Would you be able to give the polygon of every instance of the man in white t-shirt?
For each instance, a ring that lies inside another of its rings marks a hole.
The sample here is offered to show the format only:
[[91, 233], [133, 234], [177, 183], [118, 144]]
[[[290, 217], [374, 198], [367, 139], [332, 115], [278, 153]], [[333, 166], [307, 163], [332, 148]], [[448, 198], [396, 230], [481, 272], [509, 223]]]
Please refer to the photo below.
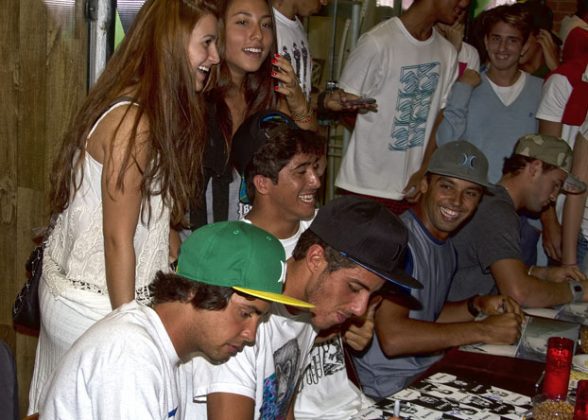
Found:
[[[469, 4], [469, 0], [418, 0], [400, 17], [395, 17], [379, 24], [361, 37], [348, 59], [339, 82], [339, 88], [350, 94], [375, 98], [378, 105], [378, 111], [359, 114], [336, 181], [338, 187], [352, 193], [374, 197], [385, 203], [391, 210], [399, 214], [409, 206], [405, 199], [416, 199], [418, 181], [422, 176], [435, 142], [428, 142], [445, 102], [450, 88], [457, 75], [457, 50], [433, 28], [439, 22], [452, 25]], [[331, 93], [319, 104], [333, 111], [341, 111], [344, 106], [335, 93]]]
[[43, 392], [39, 413], [41, 418], [54, 419], [148, 419], [183, 418], [179, 365], [197, 352], [215, 363], [222, 363], [254, 343], [257, 327], [273, 301], [301, 307], [313, 306], [281, 294], [285, 273], [285, 257], [283, 249], [276, 238], [264, 230], [242, 222], [221, 222], [198, 229], [182, 244], [176, 273], [158, 272], [150, 287], [154, 306], [145, 306], [133, 301], [115, 310], [93, 326], [77, 340], [66, 354]]
[[[361, 317], [366, 312], [370, 296], [384, 285], [386, 280], [408, 287], [421, 287], [418, 282], [400, 270], [408, 233], [400, 220], [380, 204], [363, 198], [347, 196], [330, 202], [320, 209], [310, 226], [300, 237], [288, 264], [284, 295], [301, 298], [315, 305], [309, 313], [292, 312], [281, 305], [273, 305], [269, 320], [260, 326], [255, 346], [247, 349], [233, 361], [221, 366], [199, 366], [207, 375], [207, 385], [195, 389], [197, 398], [207, 396], [208, 416], [217, 419], [279, 419], [293, 414], [293, 399], [302, 374], [309, 362], [309, 355], [318, 332], [343, 325], [353, 317]], [[336, 399], [337, 395], [327, 397]]]
[[[300, 236], [309, 226], [315, 214], [315, 194], [320, 185], [323, 166], [320, 161], [324, 158], [325, 140], [315, 134], [298, 129], [290, 119], [284, 115], [270, 111], [257, 114], [246, 120], [235, 134], [232, 142], [233, 162], [238, 171], [243, 174], [248, 186], [248, 195], [254, 203], [252, 210], [246, 215], [245, 219], [277, 236], [282, 243], [289, 259]], [[326, 341], [320, 337], [310, 356], [311, 363], [306, 369], [301, 382], [301, 389], [296, 398], [295, 418], [300, 419], [316, 416], [335, 419], [356, 414], [363, 407], [369, 404], [369, 400], [348, 380], [341, 337], [331, 335]], [[344, 332], [343, 339], [356, 351], [362, 351], [369, 343], [373, 335], [373, 308], [365, 320], [359, 320], [358, 325], [351, 323]]]
[[298, 128], [294, 121], [279, 111], [263, 111], [253, 115], [244, 121], [233, 137], [231, 148], [231, 160], [235, 168], [242, 176], [240, 199], [243, 209], [247, 205], [249, 211], [241, 216], [246, 220], [262, 228], [276, 236], [282, 242], [288, 259], [300, 235], [308, 226], [315, 215], [317, 203], [317, 194], [321, 186], [321, 179], [325, 166], [326, 143], [324, 138], [316, 133]]
[[277, 46], [278, 53], [288, 58], [292, 65], [302, 88], [308, 100], [310, 97], [312, 78], [312, 57], [310, 52], [308, 39], [304, 28], [299, 19], [310, 16], [318, 12], [321, 7], [328, 4], [328, 0], [277, 0], [272, 3], [276, 26]]

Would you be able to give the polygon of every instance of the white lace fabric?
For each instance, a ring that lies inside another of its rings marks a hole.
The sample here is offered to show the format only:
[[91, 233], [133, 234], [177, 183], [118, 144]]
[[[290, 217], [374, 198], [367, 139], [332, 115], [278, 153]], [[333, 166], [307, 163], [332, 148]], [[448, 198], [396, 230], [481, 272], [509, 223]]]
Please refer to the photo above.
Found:
[[[101, 182], [102, 165], [86, 153], [82, 167], [84, 175], [83, 182], [67, 209], [58, 216], [54, 229], [47, 242], [44, 259], [53, 268], [45, 272], [45, 278], [53, 294], [58, 296], [68, 287], [108, 295], [106, 280], [104, 248]], [[168, 271], [170, 210], [164, 204], [161, 196], [157, 195], [150, 198], [151, 214], [150, 219], [148, 209], [144, 209], [137, 225], [134, 238], [134, 246], [136, 258], [135, 281], [136, 300], [145, 304], [149, 301], [148, 285], [153, 279], [157, 270]], [[108, 112], [117, 107], [132, 104], [132, 102], [119, 102], [111, 107], [96, 123], [89, 135]]]

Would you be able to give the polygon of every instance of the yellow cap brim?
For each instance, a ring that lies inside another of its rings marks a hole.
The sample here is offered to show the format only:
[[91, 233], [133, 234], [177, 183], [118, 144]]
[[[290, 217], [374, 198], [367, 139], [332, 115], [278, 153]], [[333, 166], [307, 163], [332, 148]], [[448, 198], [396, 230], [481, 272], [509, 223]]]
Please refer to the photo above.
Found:
[[233, 289], [238, 291], [258, 298], [291, 306], [302, 308], [308, 308], [306, 309], [314, 308], [314, 305], [304, 301], [297, 299], [281, 294], [269, 292], [259, 291], [241, 287], [232, 287]]

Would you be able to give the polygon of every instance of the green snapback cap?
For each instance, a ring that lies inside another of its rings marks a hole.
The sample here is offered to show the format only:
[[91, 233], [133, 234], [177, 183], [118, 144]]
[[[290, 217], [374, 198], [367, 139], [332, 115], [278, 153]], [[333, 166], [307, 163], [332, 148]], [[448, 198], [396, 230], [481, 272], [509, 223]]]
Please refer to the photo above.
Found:
[[287, 305], [305, 308], [313, 308], [312, 304], [282, 294], [286, 273], [285, 252], [279, 240], [266, 231], [248, 223], [237, 221], [230, 221], [206, 225], [196, 230], [182, 243], [178, 260], [177, 274], [190, 280], [216, 286], [230, 287], [240, 292], [262, 299]]

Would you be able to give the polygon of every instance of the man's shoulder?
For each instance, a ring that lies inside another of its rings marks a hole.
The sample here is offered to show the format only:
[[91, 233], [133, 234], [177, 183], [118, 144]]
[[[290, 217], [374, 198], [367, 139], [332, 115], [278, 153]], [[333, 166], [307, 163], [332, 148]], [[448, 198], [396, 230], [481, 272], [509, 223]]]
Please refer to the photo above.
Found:
[[313, 329], [311, 322], [312, 316], [310, 312], [291, 313], [284, 304], [274, 302], [271, 305], [270, 315], [265, 323], [259, 325], [261, 329], [262, 325], [266, 329], [273, 329], [278, 330], [282, 329], [284, 325], [296, 325], [295, 330], [301, 332]]
[[163, 325], [154, 310], [146, 306], [135, 303], [130, 303], [112, 312], [106, 317], [94, 325], [75, 342], [72, 348], [72, 357], [104, 359], [109, 358], [113, 361], [128, 358], [139, 359], [143, 356], [151, 357], [160, 351], [156, 350], [159, 346], [157, 342], [161, 340], [161, 335], [166, 334]]
[[545, 88], [548, 92], [549, 89], [565, 87], [571, 89], [572, 86], [568, 79], [564, 74], [551, 72], [544, 81]]
[[528, 91], [532, 92], [538, 96], [539, 98], [542, 96], [542, 92], [544, 81], [543, 79], [528, 73], [524, 74], [526, 75], [525, 87]]
[[400, 215], [400, 218], [406, 227], [409, 233], [409, 237], [414, 236], [415, 234], [424, 230], [424, 227], [420, 221], [417, 215], [411, 210], [407, 210]]
[[121, 375], [137, 373], [143, 378], [145, 383], [150, 382], [145, 378], [156, 378], [168, 367], [178, 360], [170, 341], [167, 346], [160, 344], [154, 334], [149, 332], [149, 328], [125, 317], [108, 318], [99, 322], [93, 326], [77, 340], [64, 357], [60, 368], [56, 371], [55, 376], [61, 381], [71, 381], [74, 377], [93, 378], [117, 377]]
[[273, 14], [276, 24], [278, 27], [282, 26], [294, 28], [301, 27], [302, 24], [296, 15], [294, 19], [290, 19], [286, 16], [279, 10], [275, 7], [273, 7]]
[[385, 45], [393, 46], [393, 44], [387, 41], [391, 39], [399, 43], [404, 37], [404, 33], [402, 30], [402, 25], [400, 19], [396, 17], [392, 17], [379, 23], [369, 30], [362, 35], [363, 39], [379, 40], [386, 41]]
[[479, 213], [492, 212], [504, 212], [510, 214], [515, 214], [516, 210], [512, 201], [506, 190], [500, 186], [496, 186], [489, 189], [489, 194], [484, 195], [474, 216]]
[[489, 229], [496, 232], [506, 229], [511, 229], [514, 223], [518, 223], [518, 216], [511, 200], [506, 192], [495, 189], [491, 189], [492, 194], [484, 196], [472, 218], [464, 224], [454, 237], [455, 239], [454, 244], [461, 244], [464, 238], [469, 237], [477, 238], [480, 237], [480, 232]]
[[433, 32], [431, 36], [432, 38], [432, 42], [438, 47], [444, 49], [442, 50], [450, 51], [456, 58], [458, 54], [458, 52], [454, 46], [454, 45], [438, 32], [437, 31], [437, 30], [433, 28]]
[[312, 316], [310, 312], [292, 313], [283, 304], [277, 303], [272, 303], [269, 318], [259, 325], [254, 348], [257, 348], [259, 352], [268, 352], [273, 353], [272, 349], [276, 349], [282, 347], [284, 343], [294, 339], [311, 342], [313, 341], [317, 333], [311, 323]]
[[442, 241], [435, 238], [427, 228], [419, 216], [413, 210], [408, 210], [402, 213], [400, 217], [407, 229], [409, 233], [409, 243], [411, 239], [415, 239], [419, 238], [419, 243], [423, 246], [428, 246], [441, 245], [446, 243], [448, 241]]

